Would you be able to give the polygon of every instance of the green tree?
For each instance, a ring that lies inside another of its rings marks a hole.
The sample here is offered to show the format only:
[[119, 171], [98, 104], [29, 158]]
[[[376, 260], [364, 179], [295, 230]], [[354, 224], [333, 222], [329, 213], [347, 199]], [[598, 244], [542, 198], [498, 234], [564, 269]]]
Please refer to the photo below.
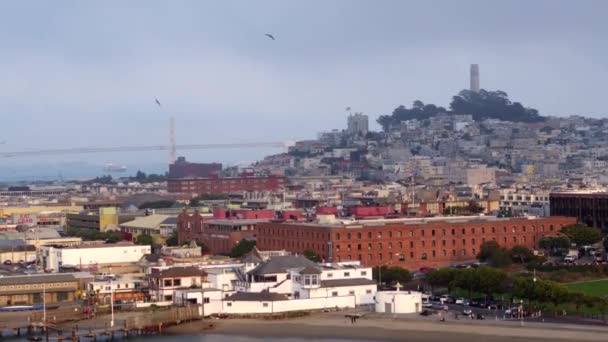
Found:
[[543, 249], [549, 251], [549, 255], [554, 255], [558, 254], [561, 250], [569, 248], [571, 246], [571, 242], [568, 237], [563, 235], [557, 236], [548, 236], [544, 237], [539, 240], [539, 246]]
[[319, 255], [312, 250], [311, 249], [307, 249], [303, 251], [303, 255], [310, 260], [317, 263], [321, 262], [321, 259]]
[[468, 296], [472, 298], [472, 293], [479, 288], [480, 283], [479, 274], [474, 268], [465, 268], [467, 269], [462, 269], [458, 271], [455, 277], [454, 282], [455, 286], [468, 291]]
[[525, 263], [531, 260], [534, 256], [532, 251], [525, 246], [521, 245], [515, 245], [511, 250], [511, 255], [512, 259], [514, 262]]
[[379, 276], [381, 276], [380, 278], [383, 283], [391, 284], [394, 283], [399, 282], [402, 284], [409, 282], [412, 278], [411, 273], [406, 269], [396, 266], [390, 266], [383, 265], [380, 267], [374, 267], [372, 271], [372, 275], [374, 280], [379, 280]]
[[489, 296], [499, 291], [503, 283], [507, 278], [507, 274], [503, 271], [495, 268], [484, 266], [474, 269], [475, 277], [477, 283], [475, 291], [483, 293]]
[[490, 259], [500, 250], [500, 248], [499, 244], [495, 241], [491, 240], [492, 241], [487, 241], [482, 243], [480, 247], [480, 250], [477, 256], [478, 259], [482, 262], [488, 261]]
[[426, 281], [431, 287], [433, 292], [435, 287], [448, 287], [448, 292], [452, 292], [452, 287], [454, 284], [454, 280], [457, 273], [457, 269], [446, 267], [447, 268], [442, 268], [430, 271], [426, 276]]
[[581, 224], [573, 224], [562, 227], [561, 232], [565, 235], [574, 243], [578, 246], [589, 245], [599, 242], [602, 238], [601, 233], [598, 229]]
[[250, 252], [255, 246], [257, 241], [253, 240], [241, 239], [238, 243], [233, 246], [230, 252], [230, 256], [233, 258], [239, 258]]
[[137, 236], [135, 240], [135, 243], [139, 245], [151, 245], [153, 244], [153, 240], [152, 236], [145, 234], [141, 234]]
[[495, 253], [494, 253], [488, 261], [491, 266], [499, 268], [507, 267], [507, 266], [511, 265], [512, 259], [511, 255], [511, 251], [505, 248], [501, 248]]
[[176, 232], [173, 232], [166, 240], [166, 245], [169, 246], [178, 246], [178, 237]]

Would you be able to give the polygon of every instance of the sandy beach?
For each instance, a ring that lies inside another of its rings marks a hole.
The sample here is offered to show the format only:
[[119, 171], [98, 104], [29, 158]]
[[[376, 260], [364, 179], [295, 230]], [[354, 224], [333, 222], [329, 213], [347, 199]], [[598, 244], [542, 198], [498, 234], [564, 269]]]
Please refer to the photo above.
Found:
[[166, 333], [179, 334], [198, 334], [203, 333], [257, 337], [284, 337], [350, 339], [384, 341], [455, 341], [470, 341], [474, 339], [495, 342], [509, 341], [511, 342], [559, 340], [566, 341], [605, 341], [608, 333], [608, 328], [592, 326], [583, 326], [531, 323], [523, 327], [516, 324], [494, 324], [489, 322], [485, 324], [471, 324], [466, 322], [410, 321], [373, 318], [363, 318], [352, 324], [349, 320], [333, 315], [319, 315], [303, 318], [283, 320], [231, 319], [213, 321], [213, 329], [203, 331], [203, 323], [196, 322], [173, 327]]

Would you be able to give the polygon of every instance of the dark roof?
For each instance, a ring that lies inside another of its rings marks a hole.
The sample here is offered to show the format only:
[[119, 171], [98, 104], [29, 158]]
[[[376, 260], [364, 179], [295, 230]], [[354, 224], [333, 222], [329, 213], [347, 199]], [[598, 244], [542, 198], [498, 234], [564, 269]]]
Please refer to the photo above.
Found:
[[10, 276], [0, 277], [0, 286], [7, 285], [18, 285], [35, 284], [48, 283], [71, 282], [75, 282], [76, 278], [71, 274], [66, 273], [64, 274], [54, 274], [32, 275], [28, 275]]
[[161, 255], [157, 254], [145, 254], [143, 258], [148, 262], [158, 262], [160, 258], [161, 260]]
[[196, 267], [190, 266], [192, 267], [173, 267], [163, 270], [153, 269], [151, 275], [157, 278], [177, 278], [197, 276], [206, 276], [207, 274], [206, 272]]
[[272, 257], [252, 270], [247, 273], [255, 275], [261, 275], [283, 273], [288, 269], [301, 268], [305, 268], [309, 267], [318, 268], [317, 264], [303, 256], [295, 256], [289, 255], [287, 256], [278, 256]]
[[260, 255], [258, 250], [254, 247], [251, 251], [241, 258], [241, 261], [245, 263], [249, 263], [256, 264], [263, 262], [263, 260]]
[[173, 217], [173, 216], [165, 219], [161, 224], [166, 225], [176, 225], [177, 223], [177, 217]]
[[315, 267], [311, 267], [309, 266], [300, 271], [300, 274], [320, 274], [322, 273], [321, 270]]
[[372, 285], [377, 284], [376, 281], [364, 278], [353, 278], [351, 279], [346, 279], [324, 280], [321, 281], [321, 287], [336, 287], [351, 286]]
[[264, 291], [262, 292], [238, 292], [226, 298], [225, 297], [225, 301], [277, 301], [288, 300], [287, 296], [283, 294], [273, 293]]

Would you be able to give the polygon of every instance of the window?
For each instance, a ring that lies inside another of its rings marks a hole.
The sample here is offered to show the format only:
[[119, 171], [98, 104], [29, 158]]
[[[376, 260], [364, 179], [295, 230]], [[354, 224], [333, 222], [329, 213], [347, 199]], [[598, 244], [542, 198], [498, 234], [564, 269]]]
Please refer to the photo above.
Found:
[[422, 253], [421, 258], [423, 260], [427, 260], [428, 258], [427, 253]]
[[349, 291], [349, 295], [355, 295], [355, 291], [351, 290]]
[[344, 277], [349, 277], [350, 276], [350, 272], [344, 272]]
[[451, 231], [452, 235], [455, 235], [455, 229], [452, 229]]
[[513, 243], [517, 243], [517, 237], [514, 236], [513, 239]]
[[435, 247], [436, 245], [436, 241], [434, 240], [432, 240], [432, 247]]
[[268, 307], [268, 303], [263, 303], [263, 305], [262, 303], [263, 307]]
[[514, 225], [512, 228], [512, 233], [516, 233], [516, 228]]
[[471, 234], [475, 234], [475, 228], [471, 228]]
[[410, 241], [410, 248], [414, 248], [414, 242], [412, 241]]
[[413, 235], [413, 231], [409, 231], [408, 233], [409, 237], [412, 237]]
[[476, 241], [474, 238], [471, 240], [471, 244], [474, 245], [475, 245]]
[[506, 245], [507, 241], [507, 237], [503, 237], [503, 241]]
[[525, 234], [526, 230], [526, 226], [522, 226], [522, 232], [524, 232]]
[[351, 251], [351, 245], [349, 244], [347, 244], [347, 251]]
[[399, 261], [405, 261], [405, 255], [403, 254], [399, 254]]
[[442, 240], [442, 246], [445, 247], [446, 245], [446, 240]]
[[372, 255], [370, 254], [367, 255], [367, 260], [370, 261], [372, 260]]
[[357, 238], [360, 239], [362, 238], [362, 235], [359, 231], [357, 234]]
[[393, 237], [392, 231], [389, 231], [388, 233], [388, 237], [391, 238]]
[[452, 241], [452, 245], [454, 248], [456, 244], [454, 238]]
[[465, 228], [462, 228], [462, 235], [465, 235], [466, 233]]
[[403, 242], [398, 242], [399, 249], [403, 249]]
[[402, 237], [402, 232], [400, 231], [397, 232], [397, 237], [400, 238]]
[[466, 239], [462, 239], [462, 244], [463, 246], [466, 245]]
[[372, 290], [371, 289], [367, 289], [366, 292], [366, 294], [371, 294], [372, 292]]
[[333, 291], [332, 294], [333, 297], [337, 297], [338, 296], [338, 292], [337, 291]]
[[338, 232], [336, 235], [336, 240], [340, 240], [340, 235]]
[[350, 240], [351, 238], [351, 233], [347, 233], [347, 239]]
[[172, 280], [170, 279], [165, 279], [163, 283], [163, 284], [165, 287], [169, 287], [172, 286]]
[[379, 260], [382, 260], [383, 259], [383, 255], [384, 254], [380, 253], [379, 253], [378, 257], [379, 255]]
[[462, 249], [461, 254], [462, 256], [466, 256], [466, 250], [464, 249]]
[[503, 226], [503, 233], [507, 233], [507, 228]]
[[493, 233], [495, 233], [496, 232], [495, 227], [491, 227], [492, 234]]
[[210, 298], [208, 297], [204, 297], [203, 301], [205, 304], [209, 304], [210, 302]]
[[551, 232], [554, 230], [554, 226], [552, 225], [551, 226], [550, 224], [549, 229]]
[[366, 276], [367, 274], [367, 272], [365, 271], [361, 271], [361, 276]]
[[382, 237], [382, 232], [378, 232], [377, 237], [377, 238], [381, 239]]
[[424, 229], [421, 229], [421, 236], [424, 237], [425, 236], [425, 232]]
[[541, 232], [544, 232], [544, 225], [541, 225], [540, 228]]
[[473, 248], [472, 251], [472, 255], [475, 256], [476, 256], [476, 249]]
[[370, 232], [368, 232], [368, 239], [371, 239], [372, 237], [372, 233]]
[[442, 252], [442, 256], [445, 256], [443, 257], [447, 256], [447, 253], [445, 249], [443, 249]]
[[425, 245], [425, 241], [421, 241], [421, 245], [424, 249]]
[[446, 236], [446, 229], [442, 229], [442, 236]]
[[362, 245], [360, 244], [357, 245], [357, 250], [362, 250]]
[[388, 242], [388, 249], [392, 249], [392, 242]]
[[456, 256], [456, 251], [454, 250], [452, 250], [452, 256], [456, 257], [454, 256]]
[[231, 307], [232, 305], [231, 301], [230, 303], [229, 301], [227, 304], [228, 307]]
[[181, 286], [181, 279], [174, 279], [173, 281], [173, 285], [176, 286]]
[[431, 232], [432, 234], [430, 235], [435, 236], [435, 231], [434, 228]]
[[332, 278], [333, 277], [333, 273], [327, 273], [327, 278]]
[[371, 250], [372, 248], [372, 244], [370, 243], [368, 243], [368, 250]]
[[481, 228], [482, 234], [485, 234], [485, 227], [483, 227]]
[[379, 244], [378, 242], [378, 247], [381, 251], [383, 247], [383, 246], [381, 242]]
[[57, 301], [67, 301], [68, 299], [68, 292], [57, 292]]
[[410, 252], [410, 258], [412, 258], [413, 260], [414, 256], [414, 252]]
[[432, 252], [432, 257], [435, 258], [436, 256], [436, 252], [434, 249]]

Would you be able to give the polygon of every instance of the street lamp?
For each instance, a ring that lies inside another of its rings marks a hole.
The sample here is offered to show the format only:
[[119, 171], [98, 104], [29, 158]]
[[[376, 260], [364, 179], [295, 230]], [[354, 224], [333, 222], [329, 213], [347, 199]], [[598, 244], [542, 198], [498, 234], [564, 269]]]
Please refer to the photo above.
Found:
[[521, 326], [524, 326], [524, 314], [523, 299], [520, 299], [520, 322]]

